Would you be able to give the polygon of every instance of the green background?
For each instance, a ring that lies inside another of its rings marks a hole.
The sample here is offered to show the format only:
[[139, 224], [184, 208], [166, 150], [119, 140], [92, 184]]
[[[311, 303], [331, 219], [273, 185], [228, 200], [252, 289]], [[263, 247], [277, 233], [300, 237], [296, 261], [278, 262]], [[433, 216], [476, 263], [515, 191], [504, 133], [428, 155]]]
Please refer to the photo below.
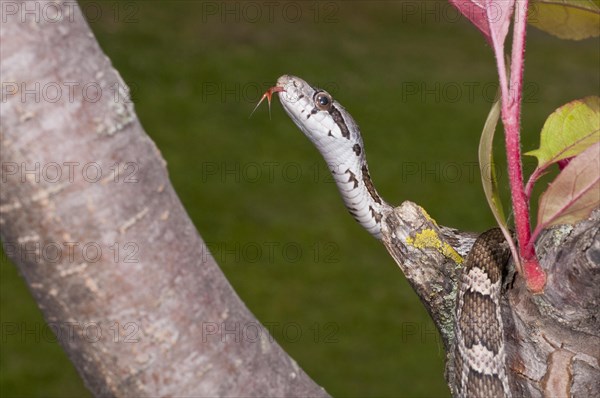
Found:
[[[82, 2], [99, 43], [132, 90], [137, 115], [167, 161], [171, 180], [192, 219], [238, 294], [262, 323], [270, 324], [278, 341], [312, 378], [334, 396], [449, 396], [443, 377], [443, 347], [430, 320], [400, 271], [381, 245], [349, 217], [318, 153], [274, 101], [271, 121], [264, 105], [248, 118], [261, 93], [284, 73], [294, 74], [326, 89], [350, 111], [362, 129], [372, 177], [381, 195], [394, 205], [408, 199], [420, 204], [441, 224], [479, 232], [494, 225], [482, 191], [476, 164], [478, 139], [494, 95], [497, 78], [492, 52], [481, 35], [443, 1], [381, 2], [273, 2], [269, 12], [267, 3], [176, 1], [122, 2]], [[2, 255], [0, 288], [2, 325], [15, 322], [35, 332], [16, 336], [3, 333], [0, 361], [0, 394], [7, 397], [63, 397], [89, 395], [66, 356], [44, 329], [42, 317], [17, 271]], [[600, 92], [598, 40], [570, 43], [532, 29], [528, 33], [522, 130], [524, 150], [535, 149], [543, 122], [552, 111], [567, 101]], [[507, 193], [500, 133], [496, 146], [504, 197]], [[526, 176], [535, 165], [533, 158], [526, 160]], [[539, 181], [537, 194], [550, 179]]]

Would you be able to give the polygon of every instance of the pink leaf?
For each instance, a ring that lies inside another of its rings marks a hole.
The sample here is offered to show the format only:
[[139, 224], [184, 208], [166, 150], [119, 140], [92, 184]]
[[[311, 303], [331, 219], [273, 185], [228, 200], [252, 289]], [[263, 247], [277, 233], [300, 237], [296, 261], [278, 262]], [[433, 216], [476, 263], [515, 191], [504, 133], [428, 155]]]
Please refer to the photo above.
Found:
[[514, 6], [514, 0], [448, 0], [454, 6], [476, 26], [484, 35], [489, 44], [494, 46], [492, 37], [495, 37], [496, 42], [502, 46], [507, 33]]
[[532, 238], [532, 243], [542, 229], [559, 224], [574, 223], [587, 218], [592, 210], [600, 206], [600, 142], [594, 144], [573, 159], [569, 163], [541, 196], [538, 212], [538, 223]]

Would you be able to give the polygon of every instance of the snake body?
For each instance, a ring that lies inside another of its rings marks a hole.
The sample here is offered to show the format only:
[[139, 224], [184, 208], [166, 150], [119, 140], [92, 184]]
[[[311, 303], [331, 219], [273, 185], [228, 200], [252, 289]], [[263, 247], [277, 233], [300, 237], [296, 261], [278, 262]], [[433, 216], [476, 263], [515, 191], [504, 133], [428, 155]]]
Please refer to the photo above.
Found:
[[503, 334], [503, 324], [499, 302], [502, 284], [502, 268], [508, 262], [510, 251], [501, 230], [495, 227], [485, 232], [478, 237], [467, 257], [464, 268], [458, 278], [457, 301], [455, 317], [455, 349], [454, 362], [456, 375], [455, 380], [456, 395], [460, 397], [510, 397], [510, 392], [506, 370], [505, 346]]
[[[505, 354], [502, 321], [499, 302], [502, 279], [502, 265], [507, 262], [509, 252], [503, 243], [504, 239], [500, 230], [494, 229], [479, 236], [465, 262], [464, 270], [459, 277], [455, 321], [454, 365], [455, 369], [454, 394], [459, 397], [509, 397], [510, 393], [505, 365]], [[375, 238], [382, 239], [382, 219], [394, 209], [383, 200], [376, 190], [369, 174], [363, 142], [359, 128], [349, 113], [327, 92], [314, 87], [296, 76], [284, 75], [278, 79], [276, 86], [267, 91], [268, 99], [273, 92], [278, 92], [280, 101], [285, 111], [301, 131], [311, 140], [325, 160], [335, 180], [343, 200], [350, 214]]]

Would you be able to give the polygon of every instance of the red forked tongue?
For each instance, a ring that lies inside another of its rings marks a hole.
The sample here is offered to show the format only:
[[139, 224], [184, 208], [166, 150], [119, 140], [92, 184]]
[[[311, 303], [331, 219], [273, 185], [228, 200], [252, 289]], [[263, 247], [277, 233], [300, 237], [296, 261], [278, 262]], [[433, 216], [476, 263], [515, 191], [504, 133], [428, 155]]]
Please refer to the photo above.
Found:
[[252, 115], [264, 100], [266, 98], [267, 98], [269, 110], [269, 116], [271, 119], [271, 100], [273, 93], [280, 92], [284, 91], [284, 88], [279, 86], [273, 86], [266, 90], [266, 91], [262, 96], [260, 100], [253, 110], [250, 116], [251, 117]]

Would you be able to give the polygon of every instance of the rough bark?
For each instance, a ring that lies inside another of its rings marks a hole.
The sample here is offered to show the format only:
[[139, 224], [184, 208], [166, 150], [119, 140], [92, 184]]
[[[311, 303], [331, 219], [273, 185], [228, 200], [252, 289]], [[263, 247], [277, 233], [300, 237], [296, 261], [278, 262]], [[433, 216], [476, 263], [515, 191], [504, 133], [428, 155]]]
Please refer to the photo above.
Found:
[[[504, 329], [507, 342], [507, 363], [512, 390], [515, 396], [534, 397], [581, 397], [600, 396], [600, 317], [598, 311], [600, 302], [600, 211], [596, 210], [589, 219], [574, 226], [562, 226], [546, 231], [538, 240], [536, 247], [541, 266], [549, 276], [544, 292], [539, 295], [530, 295], [523, 279], [509, 270], [502, 299]], [[437, 225], [422, 208], [410, 202], [405, 202], [386, 217], [384, 229], [384, 243], [421, 299], [442, 335], [447, 354], [446, 377], [451, 388], [454, 380], [453, 357], [454, 334], [453, 329], [457, 276], [461, 268], [461, 262], [472, 246], [475, 236]]]
[[[94, 396], [327, 396], [272, 339], [231, 288], [201, 239], [170, 184], [165, 163], [156, 146], [144, 132], [134, 112], [125, 84], [102, 52], [75, 2], [63, 9], [60, 21], [22, 16], [23, 3], [10, 2], [19, 11], [13, 15], [4, 8], [1, 30], [2, 56], [2, 116], [1, 120], [2, 184], [0, 199], [0, 227], [5, 252], [17, 265], [47, 321]], [[50, 3], [37, 1], [27, 4], [28, 10], [43, 9]]]

